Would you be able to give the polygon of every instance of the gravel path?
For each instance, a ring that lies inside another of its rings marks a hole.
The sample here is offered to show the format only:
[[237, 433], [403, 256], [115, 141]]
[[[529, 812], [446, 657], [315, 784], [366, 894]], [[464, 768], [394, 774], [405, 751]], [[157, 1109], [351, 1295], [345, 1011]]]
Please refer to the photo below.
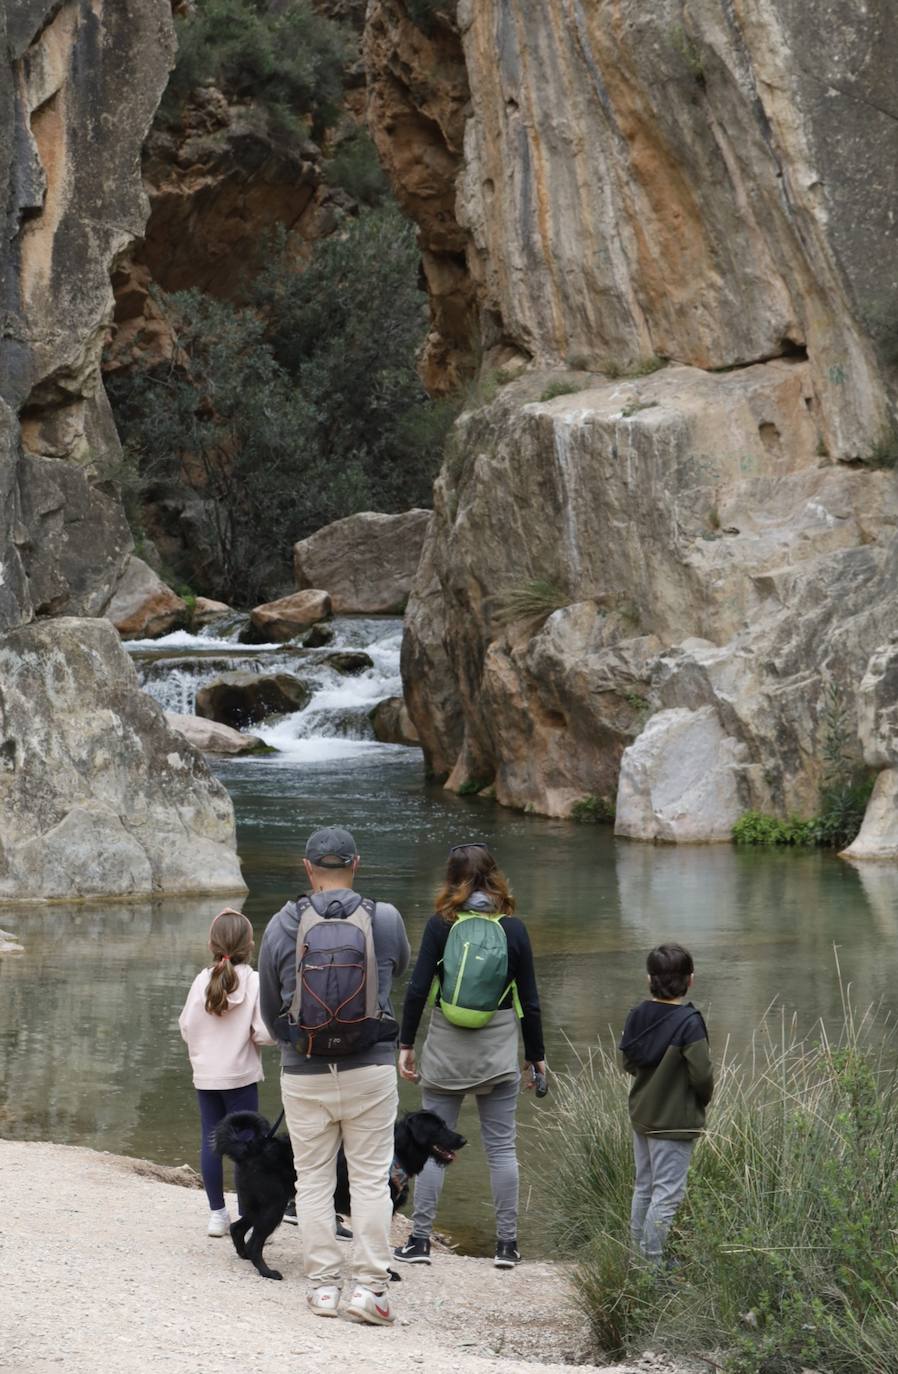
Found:
[[[232, 1369], [251, 1374], [333, 1374], [337, 1362], [353, 1374], [399, 1374], [408, 1368], [439, 1374], [561, 1374], [581, 1359], [587, 1347], [582, 1323], [567, 1301], [562, 1267], [548, 1263], [524, 1263], [517, 1271], [496, 1271], [488, 1262], [441, 1253], [430, 1267], [412, 1266], [390, 1290], [400, 1319], [393, 1328], [367, 1328], [346, 1321], [317, 1319], [305, 1308], [297, 1229], [282, 1226], [266, 1247], [266, 1257], [284, 1273], [284, 1282], [265, 1281], [237, 1257], [228, 1238], [213, 1240], [205, 1236], [206, 1208], [203, 1194], [135, 1173], [137, 1162], [78, 1148], [48, 1144], [0, 1141], [0, 1190], [3, 1200], [0, 1252], [0, 1368], [24, 1374], [63, 1369], [69, 1374], [198, 1374]], [[648, 1358], [602, 1374], [659, 1374], [670, 1366]], [[407, 1222], [397, 1218], [397, 1237], [406, 1234]], [[584, 1374], [595, 1374], [595, 1366], [579, 1365]]]

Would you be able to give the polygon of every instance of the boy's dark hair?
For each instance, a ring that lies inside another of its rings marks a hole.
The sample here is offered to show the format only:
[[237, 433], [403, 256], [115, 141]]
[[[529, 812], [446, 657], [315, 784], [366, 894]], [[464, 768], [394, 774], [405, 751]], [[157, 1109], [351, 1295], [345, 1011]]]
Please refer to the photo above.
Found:
[[694, 973], [694, 964], [691, 954], [683, 947], [676, 943], [659, 945], [647, 957], [646, 966], [650, 979], [650, 989], [653, 997], [669, 1000], [683, 996], [688, 989], [690, 976]]

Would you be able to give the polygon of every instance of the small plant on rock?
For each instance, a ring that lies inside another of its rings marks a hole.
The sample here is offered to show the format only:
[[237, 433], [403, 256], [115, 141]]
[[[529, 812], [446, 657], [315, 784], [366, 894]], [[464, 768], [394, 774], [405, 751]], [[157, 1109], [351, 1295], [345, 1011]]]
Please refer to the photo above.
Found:
[[548, 385], [540, 396], [540, 402], [544, 403], [561, 396], [578, 393], [585, 388], [583, 382], [571, 381], [567, 382], [559, 380]]
[[519, 621], [533, 621], [545, 619], [555, 611], [569, 603], [569, 597], [550, 581], [543, 579], [534, 579], [496, 594], [492, 600], [492, 618], [497, 625], [503, 626]]

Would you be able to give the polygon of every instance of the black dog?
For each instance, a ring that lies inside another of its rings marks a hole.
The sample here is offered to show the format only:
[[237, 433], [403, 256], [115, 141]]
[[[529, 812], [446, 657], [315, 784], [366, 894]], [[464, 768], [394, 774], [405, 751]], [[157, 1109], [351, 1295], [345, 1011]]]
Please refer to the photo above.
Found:
[[[241, 1215], [229, 1228], [237, 1254], [251, 1261], [263, 1277], [281, 1280], [282, 1274], [266, 1265], [262, 1252], [266, 1241], [280, 1224], [287, 1204], [295, 1193], [295, 1174], [291, 1142], [286, 1134], [272, 1135], [270, 1123], [259, 1113], [245, 1111], [228, 1114], [215, 1129], [213, 1142], [216, 1153], [234, 1160], [236, 1188]], [[388, 1180], [394, 1213], [408, 1199], [408, 1180], [420, 1173], [429, 1158], [447, 1167], [467, 1141], [449, 1128], [438, 1114], [418, 1110], [397, 1121], [394, 1130], [394, 1159]], [[352, 1214], [348, 1169], [342, 1148], [337, 1159], [337, 1183], [334, 1196], [335, 1212], [344, 1215]]]

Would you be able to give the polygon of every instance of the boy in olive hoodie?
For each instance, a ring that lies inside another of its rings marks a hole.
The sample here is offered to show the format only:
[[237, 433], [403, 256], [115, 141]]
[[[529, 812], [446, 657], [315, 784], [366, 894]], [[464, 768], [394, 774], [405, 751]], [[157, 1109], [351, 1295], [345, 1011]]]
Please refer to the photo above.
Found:
[[634, 1079], [628, 1099], [633, 1134], [636, 1179], [631, 1211], [631, 1236], [634, 1247], [651, 1263], [660, 1264], [667, 1234], [686, 1190], [687, 1174], [694, 1143], [705, 1127], [705, 1109], [712, 1097], [713, 1077], [706, 1026], [700, 1012], [683, 998], [693, 983], [694, 965], [690, 953], [677, 943], [657, 946], [648, 956], [646, 964], [651, 998], [629, 1011], [619, 1046], [624, 1068]]

